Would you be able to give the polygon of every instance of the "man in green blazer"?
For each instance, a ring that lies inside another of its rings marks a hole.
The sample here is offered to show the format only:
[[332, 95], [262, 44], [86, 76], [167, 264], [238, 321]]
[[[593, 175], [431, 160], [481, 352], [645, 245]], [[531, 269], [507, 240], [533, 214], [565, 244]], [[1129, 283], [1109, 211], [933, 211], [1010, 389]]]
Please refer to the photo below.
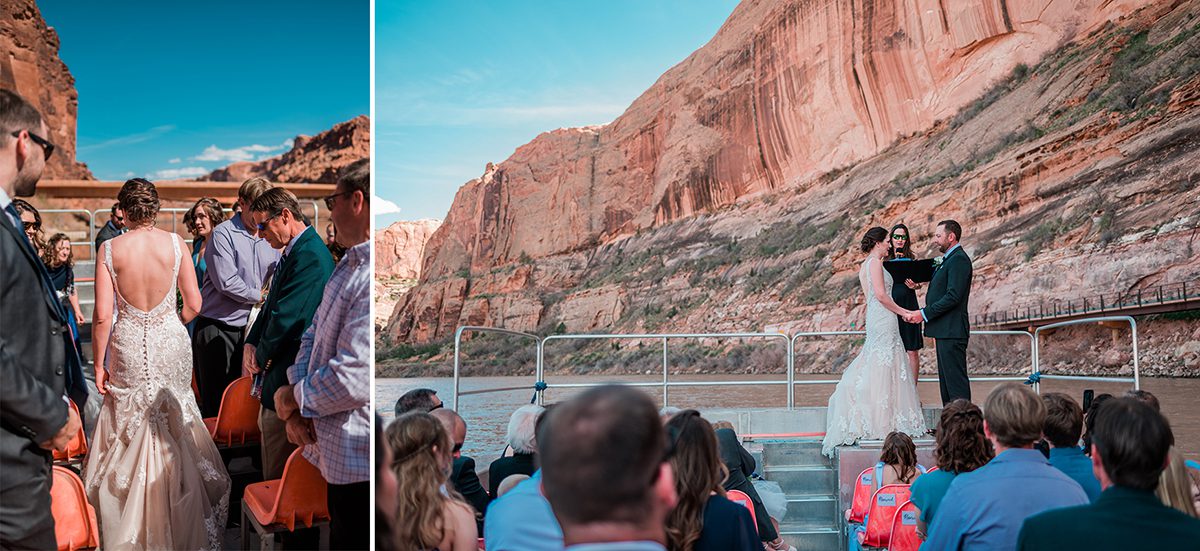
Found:
[[275, 188], [261, 195], [250, 207], [252, 217], [263, 237], [276, 249], [284, 249], [270, 286], [265, 303], [247, 336], [243, 359], [249, 372], [260, 374], [262, 387], [259, 423], [262, 434], [262, 466], [264, 479], [281, 478], [288, 456], [297, 447], [288, 441], [285, 424], [275, 413], [274, 394], [278, 388], [287, 384], [286, 370], [292, 365], [299, 350], [302, 335], [311, 323], [334, 265], [331, 255], [315, 230], [307, 225], [294, 195], [283, 188]]
[[1091, 551], [1144, 549], [1200, 549], [1200, 520], [1163, 504], [1155, 494], [1174, 439], [1167, 420], [1150, 406], [1131, 397], [1106, 401], [1096, 412], [1092, 458], [1093, 470], [1104, 490], [1096, 501], [1088, 505], [1051, 510], [1032, 516], [1025, 520], [1018, 538], [1018, 549], [1032, 551], [1041, 550], [1084, 549]]
[[926, 297], [927, 306], [918, 313], [904, 319], [910, 323], [925, 323], [924, 335], [935, 339], [941, 398], [945, 405], [959, 398], [971, 401], [971, 392], [966, 363], [966, 353], [969, 337], [968, 305], [973, 272], [972, 260], [959, 244], [962, 233], [961, 225], [953, 220], [944, 220], [937, 225], [933, 238], [934, 243], [943, 254], [941, 263], [935, 269]]

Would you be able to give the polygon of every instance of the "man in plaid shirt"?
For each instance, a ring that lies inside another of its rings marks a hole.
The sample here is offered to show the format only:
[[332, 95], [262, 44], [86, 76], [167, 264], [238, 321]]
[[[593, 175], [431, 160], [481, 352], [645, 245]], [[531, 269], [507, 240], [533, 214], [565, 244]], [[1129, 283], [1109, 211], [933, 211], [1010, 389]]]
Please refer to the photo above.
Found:
[[328, 485], [328, 508], [331, 516], [330, 541], [333, 549], [368, 549], [370, 535], [370, 440], [372, 436], [370, 415], [371, 337], [370, 303], [371, 299], [370, 250], [369, 159], [361, 159], [345, 168], [334, 194], [324, 198], [335, 226], [337, 242], [349, 249], [330, 276], [312, 324], [304, 333], [296, 362], [287, 372], [289, 385], [279, 388], [274, 396], [278, 417], [285, 420], [289, 440], [304, 447], [304, 456], [319, 468]]

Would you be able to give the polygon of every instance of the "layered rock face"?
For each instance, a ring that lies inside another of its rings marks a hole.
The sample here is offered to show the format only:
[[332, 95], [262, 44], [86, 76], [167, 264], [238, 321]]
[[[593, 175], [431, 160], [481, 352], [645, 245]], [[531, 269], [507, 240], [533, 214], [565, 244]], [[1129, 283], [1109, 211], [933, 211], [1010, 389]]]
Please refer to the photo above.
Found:
[[414, 221], [398, 221], [383, 229], [375, 232], [374, 245], [375, 277], [382, 278], [417, 279], [420, 275], [422, 259], [426, 244], [431, 236], [441, 224], [440, 220], [425, 219]]
[[1200, 225], [1195, 206], [1200, 198], [1200, 66], [1191, 52], [1200, 47], [1200, 1], [1044, 2], [989, 1], [876, 3], [799, 0], [787, 2], [745, 1], [709, 43], [668, 72], [610, 125], [546, 132], [459, 189], [445, 222], [427, 244], [421, 282], [400, 301], [385, 333], [395, 343], [445, 340], [459, 324], [490, 325], [531, 331], [565, 324], [571, 332], [594, 329], [728, 331], [846, 329], [862, 319], [857, 242], [866, 227], [904, 222], [912, 228], [919, 256], [932, 256], [928, 240], [938, 219], [955, 218], [965, 225], [964, 247], [975, 257], [976, 278], [970, 311], [976, 313], [1049, 296], [1075, 296], [1200, 277], [1200, 263], [1190, 251]]
[[60, 41], [56, 31], [46, 24], [34, 0], [6, 0], [0, 8], [0, 87], [15, 91], [36, 107], [42, 115], [49, 130], [47, 138], [56, 145], [56, 151], [47, 164], [43, 179], [90, 180], [94, 178], [84, 163], [76, 161], [76, 129], [78, 105], [78, 94], [74, 86], [74, 79], [66, 65], [58, 56]]
[[254, 162], [237, 162], [212, 172], [205, 179], [212, 181], [243, 181], [252, 177], [260, 176], [276, 182], [335, 183], [340, 170], [354, 161], [370, 156], [370, 125], [368, 116], [361, 115], [348, 121], [334, 125], [331, 129], [311, 137], [302, 135], [295, 137], [292, 149], [278, 156]]

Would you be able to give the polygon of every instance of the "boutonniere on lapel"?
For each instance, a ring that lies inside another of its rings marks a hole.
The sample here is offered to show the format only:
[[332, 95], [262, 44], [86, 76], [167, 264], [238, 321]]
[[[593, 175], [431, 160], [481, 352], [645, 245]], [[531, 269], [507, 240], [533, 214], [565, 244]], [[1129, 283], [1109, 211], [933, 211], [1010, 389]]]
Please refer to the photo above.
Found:
[[933, 269], [936, 270], [943, 264], [944, 258], [944, 254], [943, 256], [939, 256], [934, 258], [933, 261]]

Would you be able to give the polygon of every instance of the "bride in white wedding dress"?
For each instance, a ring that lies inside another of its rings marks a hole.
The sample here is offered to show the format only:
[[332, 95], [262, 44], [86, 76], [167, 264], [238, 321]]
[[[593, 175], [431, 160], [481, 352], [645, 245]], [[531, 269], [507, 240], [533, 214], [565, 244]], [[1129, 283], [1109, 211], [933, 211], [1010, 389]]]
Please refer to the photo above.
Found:
[[[231, 480], [202, 420], [192, 389], [192, 348], [183, 322], [195, 316], [201, 301], [192, 265], [179, 236], [153, 227], [160, 201], [152, 183], [136, 178], [126, 183], [118, 196], [130, 231], [103, 243], [97, 268], [93, 346], [98, 388], [105, 397], [83, 472], [88, 498], [97, 511], [102, 547], [106, 550], [147, 549], [222, 549]], [[180, 289], [184, 306], [183, 320], [176, 310], [176, 290]], [[111, 326], [114, 294], [119, 316]]]
[[926, 434], [926, 427], [916, 386], [900, 336], [897, 314], [902, 316], [913, 312], [897, 306], [891, 297], [892, 277], [882, 266], [882, 260], [888, 251], [887, 232], [883, 227], [872, 227], [862, 239], [862, 250], [868, 254], [859, 271], [860, 284], [866, 299], [866, 337], [861, 351], [845, 370], [828, 404], [826, 433], [822, 448], [823, 454], [832, 457], [835, 448], [840, 445], [850, 445], [863, 438], [881, 439], [894, 430], [916, 437]]

